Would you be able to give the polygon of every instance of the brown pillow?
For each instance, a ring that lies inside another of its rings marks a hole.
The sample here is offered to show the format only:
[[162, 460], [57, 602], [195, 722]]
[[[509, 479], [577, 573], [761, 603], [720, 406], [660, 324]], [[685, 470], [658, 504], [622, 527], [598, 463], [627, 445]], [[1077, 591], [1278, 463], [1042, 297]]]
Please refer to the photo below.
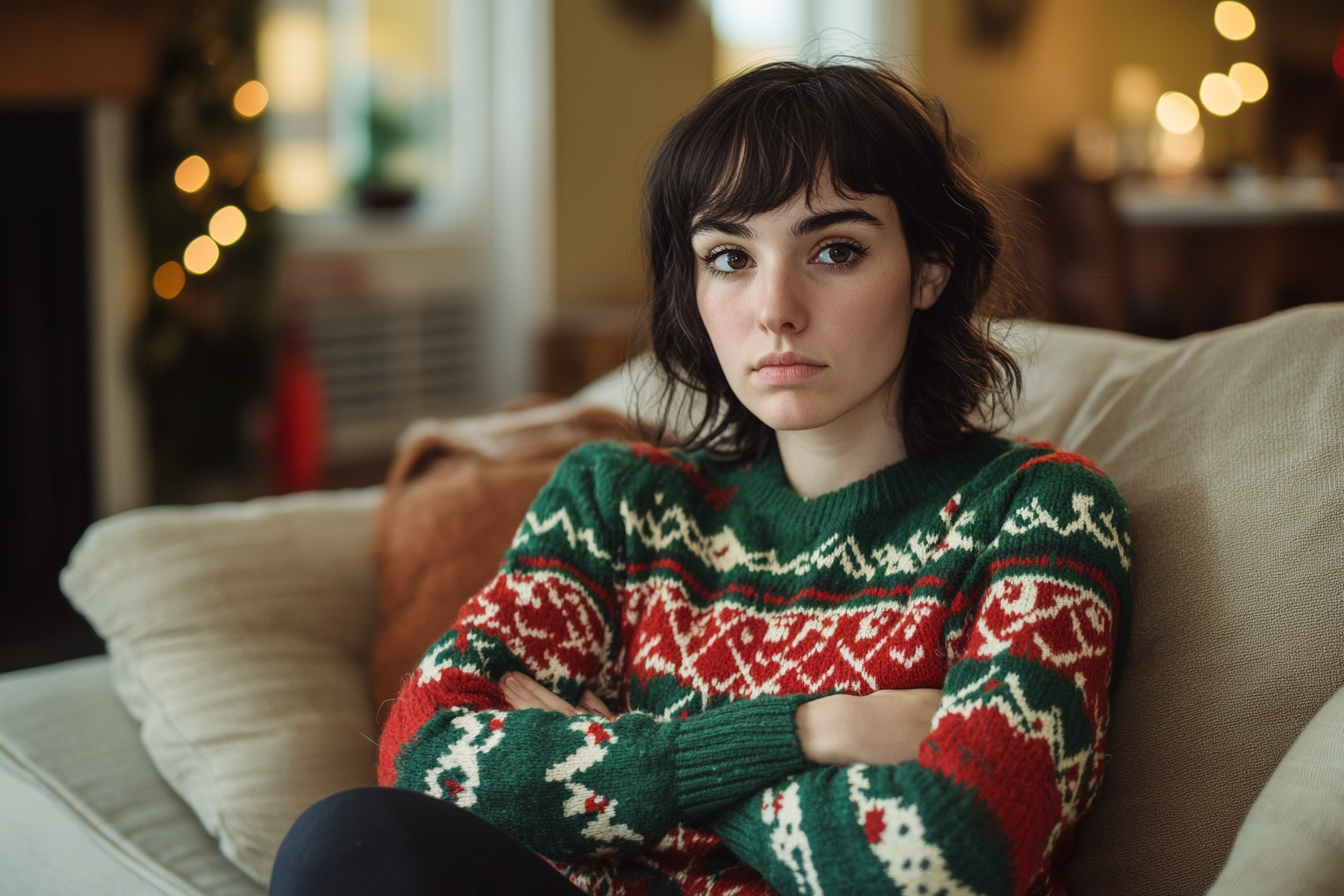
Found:
[[626, 418], [608, 410], [558, 403], [524, 410], [414, 428], [392, 466], [374, 528], [374, 554], [379, 573], [379, 621], [370, 660], [373, 695], [381, 723], [388, 705], [430, 645], [453, 625], [462, 604], [491, 581], [531, 502], [565, 454], [584, 442], [605, 439], [636, 440], [642, 433], [628, 424]]

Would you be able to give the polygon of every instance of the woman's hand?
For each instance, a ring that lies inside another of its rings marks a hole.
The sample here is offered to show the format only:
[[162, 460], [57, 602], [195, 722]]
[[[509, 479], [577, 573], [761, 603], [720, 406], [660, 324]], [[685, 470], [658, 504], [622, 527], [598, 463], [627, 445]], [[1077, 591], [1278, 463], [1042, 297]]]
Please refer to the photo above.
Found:
[[897, 764], [917, 758], [920, 742], [931, 732], [932, 718], [942, 697], [940, 689], [879, 690], [862, 697], [841, 694], [824, 697], [801, 705], [794, 715], [803, 752], [809, 760], [822, 765], [844, 765], [863, 763], [874, 765]]
[[583, 712], [595, 713], [611, 719], [612, 714], [603, 701], [590, 690], [584, 690], [577, 708], [565, 701], [527, 675], [516, 672], [510, 672], [501, 676], [499, 683], [506, 700], [512, 709], [534, 708], [557, 711], [570, 716]]

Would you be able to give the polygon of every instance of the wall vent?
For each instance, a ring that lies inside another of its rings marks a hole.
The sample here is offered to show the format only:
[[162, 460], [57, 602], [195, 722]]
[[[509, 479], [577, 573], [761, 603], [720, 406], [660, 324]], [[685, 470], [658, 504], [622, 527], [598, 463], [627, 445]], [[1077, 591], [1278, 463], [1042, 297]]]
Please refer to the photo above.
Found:
[[396, 438], [411, 421], [423, 417], [451, 417], [481, 409], [481, 314], [479, 302], [467, 293], [432, 294], [418, 299], [317, 300], [310, 304], [310, 335], [313, 353], [324, 379], [328, 408], [328, 461], [337, 463], [389, 455]]

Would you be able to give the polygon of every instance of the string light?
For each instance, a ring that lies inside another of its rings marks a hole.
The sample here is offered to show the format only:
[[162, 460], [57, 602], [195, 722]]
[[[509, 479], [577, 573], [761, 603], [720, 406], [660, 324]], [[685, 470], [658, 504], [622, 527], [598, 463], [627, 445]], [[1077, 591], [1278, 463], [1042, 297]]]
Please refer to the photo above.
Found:
[[1255, 64], [1247, 62], [1234, 63], [1229, 72], [1229, 77], [1234, 81], [1241, 92], [1241, 100], [1246, 103], [1254, 103], [1263, 98], [1267, 93], [1269, 85], [1268, 79], [1264, 71]]
[[174, 182], [179, 189], [186, 193], [193, 193], [201, 189], [209, 179], [210, 171], [208, 163], [199, 155], [192, 155], [181, 162], [175, 171]]
[[211, 270], [217, 262], [220, 254], [218, 246], [210, 236], [202, 235], [193, 240], [187, 247], [184, 253], [184, 264], [187, 270], [194, 274], [204, 274]]
[[1188, 133], [1198, 126], [1200, 115], [1199, 109], [1193, 99], [1183, 93], [1172, 91], [1163, 94], [1159, 99], [1156, 106], [1156, 115], [1159, 123], [1166, 131], [1176, 134]]
[[1245, 39], [1255, 32], [1256, 24], [1254, 15], [1248, 7], [1234, 0], [1224, 0], [1216, 5], [1214, 16], [1215, 27], [1222, 36], [1230, 40], [1239, 41]]
[[1228, 116], [1237, 111], [1242, 103], [1242, 96], [1238, 85], [1228, 76], [1221, 73], [1210, 73], [1203, 78], [1199, 93], [1201, 102], [1208, 111], [1219, 116]]
[[156, 294], [167, 301], [176, 297], [181, 292], [185, 285], [186, 277], [182, 267], [175, 261], [168, 261], [158, 268], [153, 277], [153, 288]]
[[269, 101], [269, 93], [264, 85], [260, 81], [252, 80], [242, 85], [235, 93], [233, 100], [233, 106], [238, 115], [245, 119], [254, 118], [264, 110]]
[[218, 210], [210, 219], [208, 228], [210, 236], [220, 245], [227, 246], [234, 244], [245, 232], [247, 224], [245, 216], [236, 206], [230, 205]]

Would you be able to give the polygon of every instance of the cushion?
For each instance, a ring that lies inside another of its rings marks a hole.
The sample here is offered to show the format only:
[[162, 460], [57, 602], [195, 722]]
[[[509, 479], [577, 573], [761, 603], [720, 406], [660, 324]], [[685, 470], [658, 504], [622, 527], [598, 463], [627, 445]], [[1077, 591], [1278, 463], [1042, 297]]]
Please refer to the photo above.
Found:
[[1167, 343], [1059, 326], [1019, 325], [1010, 340], [1026, 362], [1024, 395], [1011, 431], [1091, 456], [1112, 477], [1131, 506], [1135, 557], [1135, 606], [1127, 665], [1116, 686], [1105, 784], [1095, 806], [1079, 827], [1076, 855], [1064, 872], [1074, 894], [1195, 894], [1213, 884], [1253, 801], [1303, 727], [1344, 681], [1344, 380], [1344, 306], [1308, 306], [1245, 325]]
[[625, 415], [572, 402], [562, 402], [520, 411], [440, 423], [426, 421], [410, 428], [391, 470], [375, 530], [375, 553], [380, 574], [379, 624], [372, 652], [371, 671], [376, 705], [386, 707], [432, 643], [455, 622], [459, 607], [493, 578], [513, 537], [535, 495], [548, 480], [560, 459], [579, 443], [599, 439], [630, 439], [639, 434], [627, 426]]
[[139, 739], [138, 727], [112, 689], [109, 658], [100, 656], [0, 676], [0, 870], [0, 893], [20, 896], [262, 896], [265, 890], [222, 856], [215, 840], [205, 831], [195, 815], [154, 768]]
[[278, 845], [294, 820], [312, 802], [340, 789], [374, 783], [375, 731], [367, 671], [367, 654], [375, 619], [375, 580], [369, 539], [380, 489], [358, 491], [300, 495], [197, 508], [154, 508], [132, 511], [94, 524], [76, 547], [61, 580], [65, 592], [107, 642], [116, 691], [140, 727], [141, 739], [157, 770], [218, 839], [223, 853], [254, 880], [266, 882]]
[[1318, 712], [1287, 753], [1256, 800], [1235, 841], [1231, 855], [1208, 896], [1259, 896], [1270, 892], [1282, 896], [1336, 896], [1344, 891], [1344, 690], [1338, 691]]

